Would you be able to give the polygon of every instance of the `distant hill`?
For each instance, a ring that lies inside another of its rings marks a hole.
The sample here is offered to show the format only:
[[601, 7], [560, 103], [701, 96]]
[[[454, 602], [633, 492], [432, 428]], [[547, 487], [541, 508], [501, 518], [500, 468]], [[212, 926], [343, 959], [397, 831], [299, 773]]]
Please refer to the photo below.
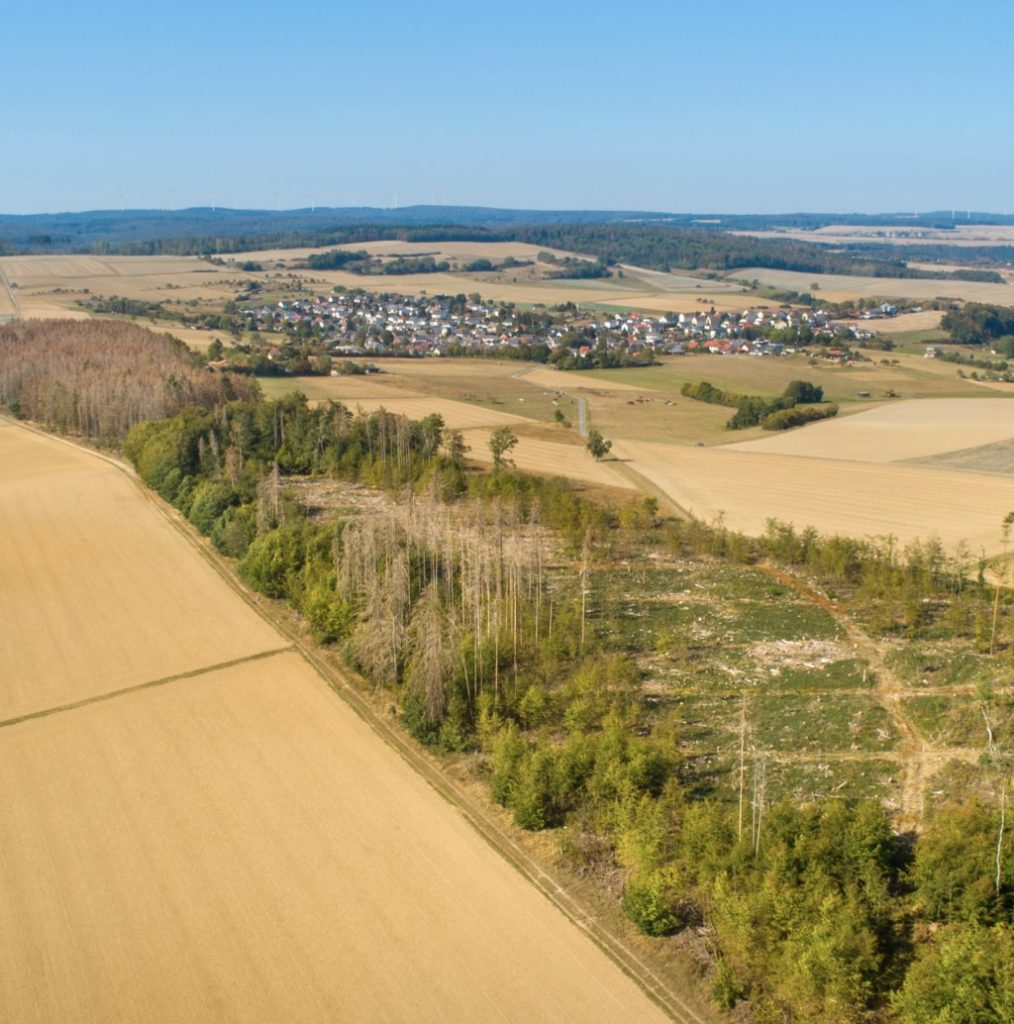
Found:
[[[277, 211], [201, 207], [178, 210], [107, 210], [19, 215], [0, 214], [0, 251], [86, 251], [103, 244], [113, 247], [170, 239], [249, 238], [268, 239], [294, 235], [325, 234], [333, 228], [357, 226], [448, 226], [480, 228], [490, 232], [519, 226], [641, 224], [716, 231], [753, 230], [778, 227], [813, 228], [838, 224], [949, 228], [954, 226], [950, 210], [920, 214], [793, 213], [779, 214], [701, 214], [627, 210], [544, 210], [422, 205], [388, 209], [372, 207], [324, 207]], [[1014, 224], [1014, 216], [972, 212], [961, 224]]]
[[[321, 247], [388, 239], [429, 242], [482, 240], [520, 241], [597, 256], [606, 264], [629, 263], [656, 270], [695, 269], [720, 272], [750, 267], [885, 277], [945, 277], [973, 273], [976, 279], [998, 279], [996, 271], [984, 269], [1010, 257], [1005, 251], [956, 252], [947, 246], [923, 247], [917, 258], [943, 264], [958, 262], [977, 267], [970, 271], [926, 270], [907, 265], [917, 254], [902, 245], [832, 245], [786, 238], [751, 238], [734, 235], [730, 231], [783, 227], [810, 229], [834, 224], [895, 225], [951, 228], [954, 223], [950, 213], [910, 214], [682, 214], [651, 211], [531, 210], [457, 206], [412, 206], [389, 209], [366, 207], [305, 209], [281, 211], [214, 209], [96, 211], [24, 215], [0, 215], [0, 254], [71, 252], [138, 255], [213, 255], [268, 248]], [[978, 213], [959, 223], [1014, 223], [1014, 217]]]

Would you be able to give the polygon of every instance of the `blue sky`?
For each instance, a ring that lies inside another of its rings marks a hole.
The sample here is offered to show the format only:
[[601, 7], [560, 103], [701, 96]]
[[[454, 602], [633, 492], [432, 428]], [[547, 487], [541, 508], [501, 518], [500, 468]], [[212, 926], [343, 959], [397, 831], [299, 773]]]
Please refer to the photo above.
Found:
[[381, 205], [439, 202], [537, 208], [606, 208], [737, 212], [966, 209], [1014, 211], [1014, 77], [1006, 54], [1014, 31], [1014, 6], [1008, 2], [756, 2], [513, 2], [490, 4], [455, 2], [180, 2], [133, 7], [97, 0], [87, 4], [11, 5], [4, 11], [0, 137], [0, 213], [127, 207]]

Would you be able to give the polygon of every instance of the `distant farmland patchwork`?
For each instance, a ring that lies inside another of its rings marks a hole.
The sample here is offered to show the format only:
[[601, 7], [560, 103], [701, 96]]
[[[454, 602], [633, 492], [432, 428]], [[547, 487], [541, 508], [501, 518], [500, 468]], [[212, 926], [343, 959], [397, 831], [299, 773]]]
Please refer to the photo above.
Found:
[[0, 614], [0, 779], [5, 805], [0, 821], [0, 1019], [20, 1022], [349, 1020], [476, 1021], [524, 1020], [643, 1022], [667, 1019], [626, 976], [491, 848], [344, 704], [274, 630], [222, 581], [122, 471], [92, 455], [6, 422], [0, 429]]
[[[999, 398], [928, 398], [860, 408], [848, 416], [777, 435], [751, 430], [744, 442], [722, 428], [729, 410], [682, 398], [677, 391], [680, 380], [736, 372], [732, 387], [746, 385], [754, 366], [769, 390], [776, 390], [775, 380], [808, 371], [787, 361], [691, 358], [669, 362], [665, 367], [591, 375], [543, 369], [516, 370], [507, 379], [505, 364], [489, 364], [492, 389], [499, 373], [515, 387], [527, 385], [534, 399], [548, 388], [586, 401], [591, 424], [605, 429], [614, 443], [611, 458], [596, 463], [578, 444], [574, 431], [560, 431], [559, 436], [526, 436], [526, 424], [535, 427], [537, 421], [455, 400], [418, 396], [396, 399], [424, 376], [431, 391], [459, 394], [454, 380], [471, 364], [455, 362], [441, 381], [443, 365], [431, 359], [417, 368], [394, 362], [386, 378], [398, 383], [378, 385], [363, 378], [329, 378], [320, 384], [308, 380], [310, 393], [346, 400], [350, 407], [404, 409], [414, 415], [442, 411], [448, 426], [463, 428], [474, 459], [488, 464], [487, 440], [493, 425], [510, 424], [521, 439], [513, 454], [518, 468], [626, 490], [641, 484], [670, 498], [678, 508], [709, 520], [721, 516], [727, 525], [749, 533], [760, 533], [769, 517], [857, 537], [894, 536], [903, 543], [936, 535], [952, 551], [964, 541], [975, 551], [999, 552], [1003, 517], [1014, 508], [1014, 479], [984, 473], [972, 479], [945, 461], [927, 462], [946, 453], [1000, 443], [1014, 437], [1014, 404]], [[984, 394], [973, 385], [924, 369], [927, 361], [917, 360], [913, 369], [884, 367], [885, 378], [919, 382], [930, 395], [957, 387], [966, 394]], [[876, 379], [880, 367], [852, 371], [855, 381]], [[273, 381], [272, 394], [292, 387], [293, 381]], [[710, 439], [704, 448], [690, 442], [693, 435]], [[834, 382], [837, 370], [818, 372]], [[665, 391], [651, 389], [652, 379]]]

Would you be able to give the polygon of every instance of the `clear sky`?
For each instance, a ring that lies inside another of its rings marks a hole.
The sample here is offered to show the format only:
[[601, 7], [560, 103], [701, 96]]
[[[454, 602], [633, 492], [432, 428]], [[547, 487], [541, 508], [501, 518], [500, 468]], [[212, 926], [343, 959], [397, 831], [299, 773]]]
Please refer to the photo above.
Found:
[[1010, 0], [834, 2], [783, 0], [572, 2], [548, 0], [398, 2], [394, 0], [268, 3], [257, 0], [180, 0], [170, 3], [59, 2], [7, 4], [0, 22], [3, 107], [0, 122], [0, 213], [221, 204], [269, 209], [322, 205], [446, 203], [543, 208], [595, 208], [738, 212], [966, 209], [1014, 211], [1014, 75], [1010, 60], [1014, 7]]

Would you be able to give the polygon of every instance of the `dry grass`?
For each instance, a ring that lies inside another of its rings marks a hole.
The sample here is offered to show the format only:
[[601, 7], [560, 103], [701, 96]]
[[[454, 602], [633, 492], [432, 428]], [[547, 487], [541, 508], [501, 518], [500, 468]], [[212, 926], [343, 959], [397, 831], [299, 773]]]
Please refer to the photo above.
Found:
[[[917, 313], [904, 313], [889, 319], [882, 319], [867, 323], [859, 322], [859, 327], [867, 327], [873, 332], [891, 337], [896, 335], [919, 331], [920, 332], [935, 331], [939, 329], [943, 313], [938, 310], [924, 310]], [[945, 336], [945, 332], [940, 330], [941, 337]]]
[[261, 382], [264, 392], [271, 399], [297, 390], [302, 391], [312, 401], [337, 400], [354, 410], [370, 413], [381, 409], [417, 420], [434, 413], [441, 415], [447, 428], [462, 429], [490, 426], [530, 424], [534, 421], [529, 418], [502, 410], [424, 394], [413, 395], [410, 390], [379, 383], [375, 377], [349, 377], [264, 378]]
[[343, 376], [267, 377], [259, 378], [259, 384], [266, 397], [273, 399], [298, 391], [313, 401], [338, 401], [351, 405], [361, 400], [404, 399], [418, 396], [418, 392], [410, 388], [401, 388], [387, 375], [370, 375], [366, 376]]
[[[517, 446], [511, 451], [510, 456], [518, 469], [546, 476], [558, 476], [601, 486], [633, 490], [635, 486], [615, 468], [615, 464], [609, 461], [596, 462], [580, 443], [557, 442], [535, 437], [520, 435]], [[493, 462], [488, 446], [490, 430], [469, 430], [464, 433], [465, 441], [470, 446], [469, 458], [487, 465]]]
[[[290, 650], [223, 666], [225, 659], [282, 648], [288, 642], [232, 592], [121, 471], [94, 456], [6, 423], [0, 430], [0, 677], [3, 681], [0, 761], [5, 811], [0, 817], [0, 1019], [22, 1023], [111, 1021], [478, 1021], [661, 1022], [665, 1018], [618, 968], [492, 848]], [[187, 677], [110, 696], [111, 692], [186, 670]], [[33, 710], [45, 715], [12, 724], [10, 717]]]
[[1000, 523], [1014, 505], [1014, 479], [892, 464], [863, 463], [732, 450], [728, 448], [692, 448], [632, 441], [615, 441], [614, 453], [683, 508], [708, 521], [722, 514], [726, 525], [753, 535], [762, 532], [769, 518], [857, 537], [893, 535], [903, 543], [936, 535], [951, 551], [964, 541], [974, 551], [998, 552], [1000, 545]]
[[490, 426], [530, 424], [531, 420], [514, 414], [455, 401], [430, 397], [414, 398], [363, 398], [355, 400], [354, 407], [369, 413], [382, 409], [417, 420], [434, 413], [441, 415], [448, 429], [467, 429]]
[[0, 622], [0, 720], [282, 646], [276, 633], [231, 594], [219, 577], [169, 527], [120, 470], [72, 447], [0, 420]]
[[520, 379], [527, 383], [572, 393], [579, 393], [589, 390], [611, 392], [639, 392], [643, 390], [634, 385], [617, 380], [589, 377], [583, 372], [562, 371], [546, 367], [539, 367], [522, 372]]
[[816, 423], [800, 430], [793, 430], [730, 446], [729, 450], [883, 463], [931, 456], [1014, 438], [1014, 403], [989, 398], [975, 399], [968, 398], [900, 402], [865, 411], [850, 417]]
[[[262, 378], [261, 383], [267, 397], [277, 397], [299, 389], [312, 400], [338, 399], [354, 408], [359, 403], [366, 411], [378, 408], [380, 404], [394, 412], [394, 403], [402, 404], [404, 399], [428, 398], [429, 403], [413, 404], [408, 415], [416, 416], [437, 410], [434, 403], [448, 401], [476, 407], [470, 411], [466, 408], [453, 410], [460, 426], [521, 422], [552, 422], [558, 409], [571, 421], [576, 420], [577, 406], [572, 398], [556, 399], [556, 385], [543, 384], [541, 376], [531, 380], [527, 375], [529, 364], [481, 359], [385, 359], [380, 362], [383, 372], [375, 376]], [[571, 375], [561, 375], [563, 382], [571, 381]]]

